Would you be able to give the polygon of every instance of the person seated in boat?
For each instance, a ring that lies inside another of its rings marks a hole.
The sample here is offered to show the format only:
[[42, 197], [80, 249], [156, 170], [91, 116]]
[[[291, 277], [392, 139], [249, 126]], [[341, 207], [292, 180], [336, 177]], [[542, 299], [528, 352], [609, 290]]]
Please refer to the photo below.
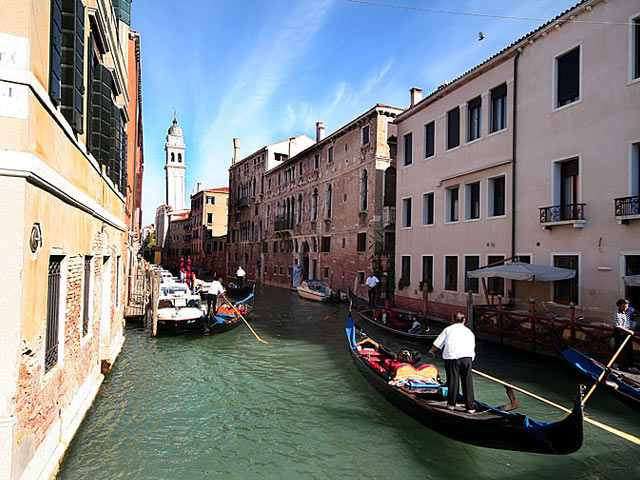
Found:
[[[613, 316], [614, 336], [614, 345], [615, 351], [618, 351], [627, 337], [635, 334], [634, 327], [629, 310], [629, 300], [622, 298], [616, 302], [617, 309]], [[613, 364], [614, 368], [618, 367], [623, 370], [633, 373], [639, 373], [640, 371], [634, 365], [634, 356], [632, 340], [630, 339], [623, 348], [618, 357], [619, 365]]]
[[413, 334], [422, 334], [426, 331], [416, 315], [412, 315], [412, 318], [413, 322], [411, 327], [408, 331], [408, 333]]
[[472, 363], [475, 357], [475, 337], [473, 333], [466, 325], [465, 315], [461, 312], [456, 312], [453, 317], [453, 324], [444, 329], [436, 339], [428, 353], [433, 358], [436, 350], [441, 349], [445, 365], [448, 391], [447, 396], [447, 409], [455, 410], [456, 401], [458, 397], [460, 380], [463, 386], [463, 395], [467, 413], [472, 414], [476, 412], [474, 395], [472, 371]]
[[[222, 279], [220, 276], [217, 280], [213, 280], [208, 290], [208, 299], [207, 297], [208, 312], [211, 314], [216, 311], [220, 303], [222, 303], [222, 295], [227, 292], [222, 284]], [[215, 299], [215, 309], [211, 309], [214, 304]]]

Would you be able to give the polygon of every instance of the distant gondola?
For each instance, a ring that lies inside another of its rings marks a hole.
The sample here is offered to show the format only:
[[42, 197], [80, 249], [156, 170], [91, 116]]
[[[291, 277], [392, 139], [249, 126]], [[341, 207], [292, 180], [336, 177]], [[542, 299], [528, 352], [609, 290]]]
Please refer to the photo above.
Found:
[[242, 287], [237, 287], [235, 283], [231, 282], [226, 286], [226, 295], [235, 298], [243, 298], [255, 291], [254, 290], [255, 285], [245, 285]]
[[369, 306], [368, 301], [357, 296], [349, 289], [349, 297], [357, 317], [375, 328], [391, 333], [402, 338], [423, 344], [430, 345], [447, 325], [440, 322], [433, 322], [429, 319], [418, 316], [417, 317], [424, 327], [424, 332], [419, 334], [413, 333], [409, 333], [408, 330], [411, 326], [411, 313], [389, 308], [379, 308], [372, 310]]
[[415, 382], [416, 386], [396, 383], [399, 367], [408, 365], [399, 363], [395, 355], [368, 337], [365, 332], [357, 330], [353, 318], [349, 315], [346, 326], [346, 331], [350, 353], [358, 369], [377, 391], [391, 403], [432, 430], [454, 440], [483, 447], [546, 454], [567, 454], [575, 452], [581, 447], [583, 440], [583, 415], [580, 394], [576, 398], [572, 412], [565, 418], [557, 422], [537, 422], [522, 414], [506, 412], [476, 400], [477, 410], [475, 414], [469, 414], [464, 411], [451, 411], [446, 408], [446, 399], [439, 384], [424, 387]]
[[[633, 374], [610, 368], [610, 373], [602, 379], [602, 385], [611, 393], [621, 401], [634, 410], [640, 413], [640, 375]], [[591, 357], [586, 353], [574, 347], [570, 346], [554, 331], [553, 336], [554, 344], [559, 352], [568, 362], [574, 368], [590, 378], [595, 382], [607, 366], [603, 363], [598, 361]]]
[[[207, 317], [207, 325], [204, 331], [210, 335], [223, 333], [234, 329], [244, 323], [238, 314], [230, 306], [223, 304], [213, 313]], [[254, 296], [252, 292], [249, 296], [238, 302], [233, 302], [233, 304], [243, 317], [246, 319], [253, 307], [253, 300]]]

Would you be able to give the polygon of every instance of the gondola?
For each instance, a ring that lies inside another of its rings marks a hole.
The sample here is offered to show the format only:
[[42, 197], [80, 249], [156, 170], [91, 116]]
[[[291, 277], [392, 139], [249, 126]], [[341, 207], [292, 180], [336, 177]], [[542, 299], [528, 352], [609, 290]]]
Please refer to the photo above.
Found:
[[559, 422], [537, 422], [522, 414], [506, 412], [476, 400], [476, 413], [472, 414], [457, 410], [448, 410], [442, 386], [431, 382], [396, 383], [399, 368], [408, 365], [400, 363], [395, 355], [373, 340], [362, 330], [357, 329], [350, 312], [346, 324], [346, 333], [351, 357], [358, 369], [372, 386], [392, 404], [436, 432], [454, 440], [474, 445], [491, 448], [545, 454], [568, 454], [577, 451], [583, 443], [583, 413], [581, 403], [581, 393], [577, 395], [572, 412]]
[[251, 285], [245, 285], [242, 287], [237, 287], [235, 283], [231, 282], [227, 284], [226, 291], [226, 295], [233, 298], [243, 298], [254, 292], [255, 284]]
[[410, 333], [408, 331], [412, 324], [411, 313], [389, 308], [377, 308], [373, 310], [369, 307], [368, 301], [356, 295], [349, 289], [349, 298], [352, 303], [357, 318], [378, 329], [412, 341], [427, 345], [431, 345], [438, 335], [448, 325], [416, 315], [418, 319], [423, 325], [425, 332], [420, 334]]
[[[205, 334], [212, 335], [223, 333], [234, 329], [244, 323], [238, 314], [230, 306], [223, 304], [218, 307], [216, 311], [207, 316], [207, 324], [205, 328]], [[252, 293], [238, 302], [233, 302], [234, 306], [242, 315], [246, 319], [253, 307], [254, 294]]]
[[[602, 379], [601, 384], [618, 399], [637, 412], [640, 412], [640, 375], [633, 374], [610, 368], [610, 373]], [[566, 361], [574, 368], [590, 378], [595, 382], [606, 367], [605, 364], [589, 356], [589, 354], [567, 344], [555, 330], [553, 333], [553, 341], [556, 348]]]

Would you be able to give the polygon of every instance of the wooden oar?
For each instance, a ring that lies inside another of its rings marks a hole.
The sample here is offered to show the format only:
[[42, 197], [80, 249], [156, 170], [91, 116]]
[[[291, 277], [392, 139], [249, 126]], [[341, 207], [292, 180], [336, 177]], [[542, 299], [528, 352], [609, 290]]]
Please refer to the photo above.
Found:
[[[504, 386], [509, 387], [515, 390], [556, 408], [571, 414], [571, 410], [535, 394], [511, 384], [474, 369], [471, 369], [474, 373]], [[597, 427], [609, 432], [637, 445], [640, 445], [640, 438], [636, 437], [632, 435], [597, 421], [591, 419], [587, 417], [583, 417], [585, 421]]]
[[259, 341], [263, 343], [268, 344], [269, 342], [264, 340], [260, 338], [244, 317], [234, 305], [230, 302], [229, 301], [223, 293], [222, 296], [225, 301], [236, 313], [244, 322], [248, 327], [257, 339]]
[[581, 404], [584, 406], [589, 398], [595, 390], [598, 385], [607, 374], [610, 373], [610, 368], [629, 340], [633, 337], [633, 333], [627, 335], [627, 337], [612, 357], [606, 366], [601, 373], [598, 378], [584, 398]]
[[343, 309], [345, 305], [342, 305], [333, 312], [327, 315], [322, 319], [325, 320], [326, 320], [337, 313], [339, 311]]

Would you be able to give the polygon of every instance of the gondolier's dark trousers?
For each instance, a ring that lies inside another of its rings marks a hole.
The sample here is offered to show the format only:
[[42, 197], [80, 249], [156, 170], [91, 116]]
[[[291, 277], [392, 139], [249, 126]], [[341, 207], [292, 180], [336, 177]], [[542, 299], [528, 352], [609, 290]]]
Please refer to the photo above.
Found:
[[459, 390], [459, 383], [462, 382], [463, 389], [462, 390], [464, 400], [467, 410], [475, 409], [472, 370], [472, 360], [470, 356], [458, 359], [450, 360], [444, 360], [448, 388], [447, 405], [455, 405], [457, 401]]
[[376, 287], [368, 288], [369, 305], [371, 309], [375, 309], [376, 303]]
[[242, 276], [237, 276], [237, 280], [238, 288], [242, 288], [243, 286], [244, 277]]

